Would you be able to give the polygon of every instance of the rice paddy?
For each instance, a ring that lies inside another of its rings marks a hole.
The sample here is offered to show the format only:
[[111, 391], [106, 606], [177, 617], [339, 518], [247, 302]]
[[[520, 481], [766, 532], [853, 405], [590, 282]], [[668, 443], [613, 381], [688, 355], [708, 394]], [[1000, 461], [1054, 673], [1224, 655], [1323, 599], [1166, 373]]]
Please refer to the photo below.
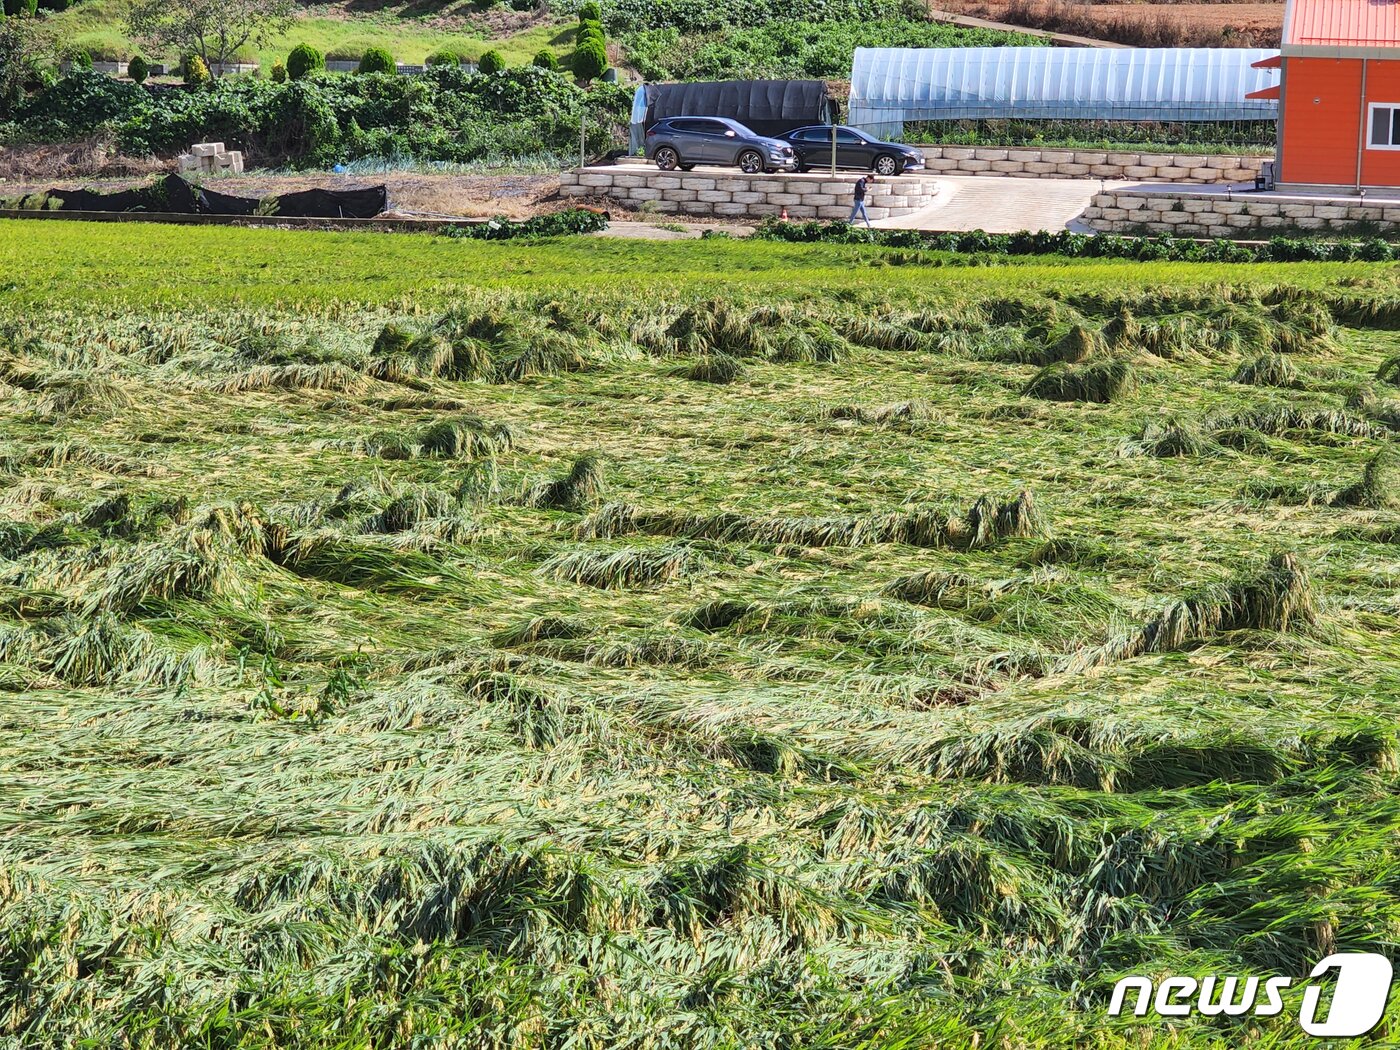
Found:
[[[1396, 952], [1400, 934], [1400, 465], [1398, 282], [1390, 265], [884, 267], [878, 248], [725, 244], [599, 246], [594, 282], [579, 244], [472, 244], [380, 235], [378, 263], [358, 236], [180, 229], [195, 273], [218, 245], [255, 244], [202, 306], [152, 226], [152, 264], [123, 270], [119, 286], [56, 286], [54, 274], [105, 267], [110, 229], [44, 222], [0, 320], [0, 1047], [1179, 1047], [1304, 1047], [1294, 988], [1280, 1017], [1107, 1018], [1112, 984], [1126, 974], [1304, 974], [1329, 951]], [[324, 256], [304, 266], [289, 246], [345, 247], [344, 269], [418, 263], [420, 271], [349, 293]]]

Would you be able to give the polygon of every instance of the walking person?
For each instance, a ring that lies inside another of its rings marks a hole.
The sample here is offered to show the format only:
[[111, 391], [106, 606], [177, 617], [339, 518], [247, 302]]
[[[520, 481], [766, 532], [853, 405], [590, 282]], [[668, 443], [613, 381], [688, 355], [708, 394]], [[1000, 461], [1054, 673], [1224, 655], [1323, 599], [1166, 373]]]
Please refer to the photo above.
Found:
[[871, 229], [871, 223], [866, 210], [865, 203], [868, 185], [875, 182], [875, 176], [871, 174], [862, 177], [855, 182], [853, 190], [853, 205], [847, 224], [854, 224], [858, 215], [865, 220], [867, 227]]

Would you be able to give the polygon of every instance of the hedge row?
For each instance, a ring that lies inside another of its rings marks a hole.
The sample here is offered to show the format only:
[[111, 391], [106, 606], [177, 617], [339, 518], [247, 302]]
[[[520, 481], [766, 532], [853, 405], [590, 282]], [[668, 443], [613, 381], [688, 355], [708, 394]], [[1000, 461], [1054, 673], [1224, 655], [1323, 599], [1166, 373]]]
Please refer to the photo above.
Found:
[[472, 75], [454, 66], [436, 66], [416, 76], [335, 74], [313, 71], [281, 83], [249, 77], [223, 77], [200, 91], [174, 85], [138, 85], [77, 69], [19, 102], [8, 125], [0, 124], [0, 140], [69, 141], [106, 131], [114, 132], [120, 148], [126, 153], [168, 155], [183, 152], [193, 142], [220, 140], [264, 162], [321, 166], [368, 157], [408, 157], [432, 161], [465, 162], [485, 157], [531, 156], [550, 151], [577, 151], [581, 124], [586, 115], [591, 149], [607, 150], [628, 121], [631, 100], [625, 87], [598, 83], [586, 92], [565, 75], [536, 66], [514, 68], [489, 76]]
[[[682, 33], [713, 31], [733, 26], [752, 27], [783, 20], [866, 22], [893, 19], [927, 19], [927, 8], [917, 0], [602, 0], [596, 5], [608, 30], [616, 34], [645, 29], [673, 28]], [[565, 0], [562, 10], [576, 14], [586, 4]]]
[[503, 240], [524, 237], [543, 237], [591, 233], [604, 230], [609, 226], [605, 214], [587, 209], [572, 209], [517, 221], [502, 217], [495, 218], [486, 223], [463, 226], [446, 226], [441, 231], [443, 236], [458, 239]]
[[876, 244], [884, 247], [921, 249], [961, 254], [973, 253], [1012, 256], [1055, 255], [1070, 258], [1121, 259], [1139, 261], [1199, 261], [1203, 262], [1400, 261], [1400, 245], [1378, 238], [1331, 241], [1277, 236], [1261, 244], [1242, 244], [1227, 240], [1200, 241], [1166, 235], [1147, 237], [1078, 234], [1066, 231], [992, 234], [981, 231], [936, 233], [913, 230], [873, 230], [838, 222], [797, 223], [766, 219], [755, 235], [765, 239], [804, 243]]

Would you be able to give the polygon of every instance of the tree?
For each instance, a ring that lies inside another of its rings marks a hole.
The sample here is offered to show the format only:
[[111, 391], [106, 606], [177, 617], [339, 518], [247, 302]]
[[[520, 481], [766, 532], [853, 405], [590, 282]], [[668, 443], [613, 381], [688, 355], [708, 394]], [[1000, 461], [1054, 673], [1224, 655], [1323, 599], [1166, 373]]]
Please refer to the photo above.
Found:
[[608, 59], [604, 45], [596, 39], [587, 39], [575, 49], [573, 60], [574, 73], [582, 80], [590, 81], [602, 76], [608, 67]]
[[6, 115], [24, 96], [27, 86], [37, 79], [41, 47], [30, 22], [14, 18], [0, 18], [0, 116]]
[[557, 58], [551, 50], [543, 49], [534, 56], [533, 65], [549, 70], [555, 71], [559, 70], [559, 63]]
[[209, 69], [229, 63], [240, 49], [262, 45], [274, 34], [284, 31], [291, 25], [296, 0], [135, 0], [128, 17], [130, 31], [151, 49], [198, 56]]
[[150, 65], [139, 53], [128, 62], [128, 75], [133, 82], [139, 85], [144, 83], [150, 72]]
[[479, 71], [484, 74], [494, 74], [503, 71], [506, 67], [504, 59], [499, 50], [491, 49], [482, 54], [478, 64]]
[[311, 74], [325, 69], [325, 56], [320, 50], [310, 45], [303, 43], [293, 48], [289, 54], [286, 63], [286, 74], [293, 80], [299, 80]]
[[364, 52], [358, 67], [358, 72], [362, 74], [377, 73], [386, 73], [391, 74], [397, 72], [397, 66], [394, 58], [388, 50], [380, 47], [370, 47]]
[[601, 13], [600, 6], [595, 0], [588, 0], [579, 7], [578, 16], [580, 23], [590, 21], [600, 22], [602, 17]]

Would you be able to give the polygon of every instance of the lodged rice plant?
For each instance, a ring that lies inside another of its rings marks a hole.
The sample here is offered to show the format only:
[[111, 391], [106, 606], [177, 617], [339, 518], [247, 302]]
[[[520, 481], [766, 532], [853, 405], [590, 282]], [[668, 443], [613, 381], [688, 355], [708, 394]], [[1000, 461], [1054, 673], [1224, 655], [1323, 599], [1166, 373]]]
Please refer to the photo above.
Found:
[[[1303, 1050], [1314, 1042], [1296, 1023], [1303, 978], [1327, 952], [1397, 953], [1400, 674], [1393, 467], [1397, 281], [1385, 266], [970, 262], [926, 248], [899, 258], [878, 243], [453, 241], [260, 229], [143, 226], [140, 267], [121, 267], [128, 227], [49, 222], [40, 241], [0, 225], [0, 1046], [339, 1048], [1025, 1047], [1029, 1050]], [[1293, 976], [1280, 1015], [1105, 1018], [1121, 974]], [[1121, 362], [1151, 387], [1075, 410], [1020, 393], [1042, 367], [1070, 387]], [[325, 248], [334, 274], [304, 265]]]

